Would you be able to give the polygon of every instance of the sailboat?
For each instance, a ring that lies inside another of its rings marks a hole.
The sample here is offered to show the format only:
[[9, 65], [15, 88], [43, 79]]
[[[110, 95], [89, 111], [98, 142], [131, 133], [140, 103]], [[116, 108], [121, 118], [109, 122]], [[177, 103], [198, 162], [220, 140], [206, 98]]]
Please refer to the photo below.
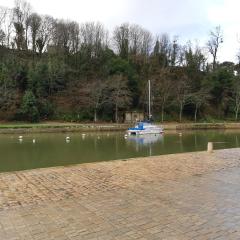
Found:
[[127, 133], [129, 135], [136, 135], [153, 134], [159, 134], [163, 133], [163, 128], [160, 126], [152, 124], [151, 121], [152, 116], [151, 113], [151, 83], [149, 79], [148, 81], [148, 116], [149, 120], [147, 121], [142, 122], [138, 122], [133, 128], [128, 128]]

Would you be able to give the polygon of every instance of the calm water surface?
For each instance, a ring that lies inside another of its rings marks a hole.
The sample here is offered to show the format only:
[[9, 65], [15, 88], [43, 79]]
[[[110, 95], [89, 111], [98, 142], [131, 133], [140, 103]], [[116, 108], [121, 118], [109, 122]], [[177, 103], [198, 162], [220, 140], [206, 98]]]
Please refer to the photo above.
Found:
[[[164, 154], [195, 151], [206, 150], [207, 142], [213, 140], [215, 149], [238, 147], [240, 146], [240, 131], [234, 131], [230, 132], [217, 130], [215, 131], [203, 131], [183, 132], [181, 137], [178, 133], [166, 133], [163, 135], [139, 137], [134, 137], [124, 138], [124, 133], [120, 132], [114, 133], [87, 133], [83, 137], [81, 133], [57, 134], [53, 133], [29, 134], [23, 135], [23, 140], [19, 142], [18, 135], [0, 135], [0, 171], [11, 171], [36, 168], [81, 163], [111, 160], [128, 158], [132, 157], [149, 156]], [[70, 136], [70, 141], [66, 142], [66, 136]], [[33, 144], [33, 139], [37, 140]]]

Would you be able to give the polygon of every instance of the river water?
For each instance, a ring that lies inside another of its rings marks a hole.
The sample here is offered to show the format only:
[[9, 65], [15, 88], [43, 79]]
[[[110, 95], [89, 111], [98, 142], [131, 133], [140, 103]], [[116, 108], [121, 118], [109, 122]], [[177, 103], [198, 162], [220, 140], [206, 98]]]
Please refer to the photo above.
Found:
[[[124, 132], [108, 133], [87, 133], [84, 135], [81, 133], [52, 133], [28, 134], [22, 135], [22, 139], [17, 135], [4, 134], [0, 136], [0, 171], [3, 172], [46, 167], [91, 162], [104, 161], [137, 157], [151, 156], [165, 154], [206, 150], [208, 141], [214, 142], [214, 149], [240, 147], [240, 131], [223, 131], [219, 130], [209, 131], [187, 131], [180, 134], [176, 132], [168, 133], [161, 135], [151, 135], [139, 137], [124, 137]], [[65, 139], [69, 136], [69, 140]], [[35, 138], [35, 144], [33, 141]]]

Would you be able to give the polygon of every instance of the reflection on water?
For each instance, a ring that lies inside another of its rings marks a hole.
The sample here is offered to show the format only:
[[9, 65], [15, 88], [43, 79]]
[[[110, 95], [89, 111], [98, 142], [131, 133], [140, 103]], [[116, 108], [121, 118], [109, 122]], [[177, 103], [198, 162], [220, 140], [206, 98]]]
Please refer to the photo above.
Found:
[[137, 145], [150, 145], [156, 142], [162, 141], [163, 139], [163, 134], [147, 134], [145, 135], [141, 135], [137, 136], [135, 135], [131, 135], [126, 138], [127, 140], [128, 141], [133, 142]]
[[11, 171], [18, 170], [71, 164], [87, 162], [103, 161], [136, 157], [148, 156], [182, 152], [197, 151], [206, 150], [208, 140], [214, 143], [214, 149], [239, 147], [240, 131], [228, 132], [216, 130], [214, 131], [197, 131], [178, 133], [167, 133], [160, 135], [128, 136], [125, 140], [123, 132], [111, 133], [88, 133], [48, 134], [26, 134], [19, 138], [19, 135], [0, 135], [0, 171]]
[[152, 145], [157, 143], [163, 141], [163, 134], [147, 134], [145, 135], [131, 135], [126, 138], [126, 142], [127, 141], [132, 144], [136, 146], [135, 147], [136, 152], [138, 152], [140, 151], [140, 147], [143, 146], [147, 147], [149, 150], [149, 156], [152, 156]]

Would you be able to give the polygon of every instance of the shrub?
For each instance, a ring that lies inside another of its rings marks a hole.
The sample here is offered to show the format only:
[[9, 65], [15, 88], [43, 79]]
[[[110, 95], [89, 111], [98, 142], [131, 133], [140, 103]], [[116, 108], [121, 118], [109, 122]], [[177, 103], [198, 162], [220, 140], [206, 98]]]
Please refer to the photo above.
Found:
[[22, 118], [22, 120], [26, 120], [32, 122], [38, 122], [39, 120], [39, 112], [37, 106], [37, 102], [35, 97], [32, 91], [28, 90], [29, 91], [26, 91], [23, 97], [21, 106], [20, 110], [20, 114]]

